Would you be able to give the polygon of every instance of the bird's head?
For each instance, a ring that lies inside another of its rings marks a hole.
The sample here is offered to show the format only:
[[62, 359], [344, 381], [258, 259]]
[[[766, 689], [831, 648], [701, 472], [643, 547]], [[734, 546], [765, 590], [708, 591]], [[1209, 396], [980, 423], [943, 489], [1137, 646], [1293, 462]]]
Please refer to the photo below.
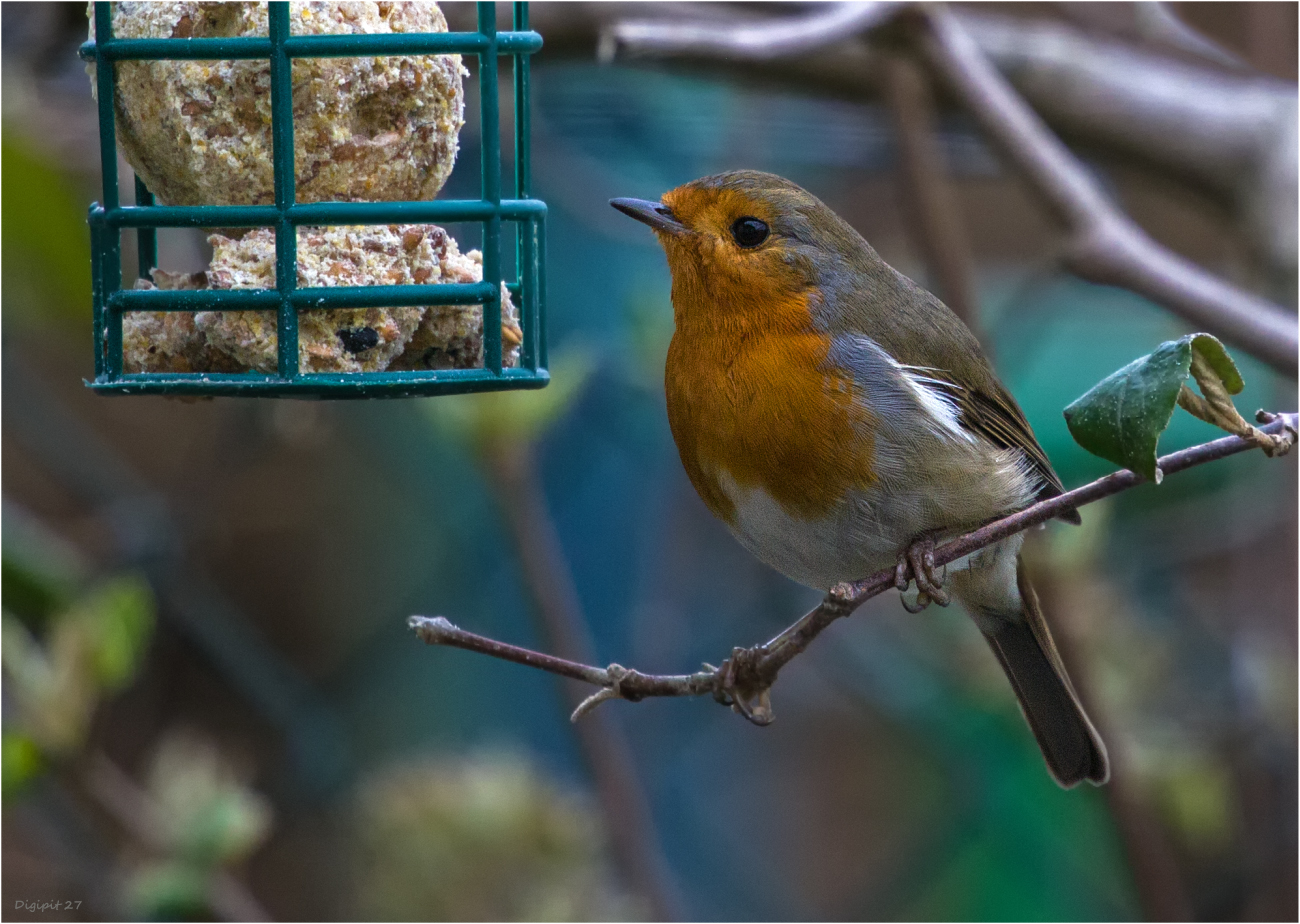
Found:
[[868, 268], [878, 258], [858, 233], [818, 199], [799, 186], [776, 175], [748, 170], [718, 174], [692, 181], [664, 194], [660, 202], [624, 198], [611, 200], [612, 206], [653, 228], [666, 252], [673, 281], [674, 306], [679, 322], [702, 312], [717, 319], [735, 312], [752, 312], [764, 306], [807, 297], [813, 289], [834, 285], [837, 276]]

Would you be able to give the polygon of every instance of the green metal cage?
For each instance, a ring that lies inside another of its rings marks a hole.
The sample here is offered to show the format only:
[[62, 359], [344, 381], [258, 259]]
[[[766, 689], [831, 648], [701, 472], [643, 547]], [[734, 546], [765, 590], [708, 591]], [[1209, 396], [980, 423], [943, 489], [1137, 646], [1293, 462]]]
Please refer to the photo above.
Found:
[[[90, 208], [96, 378], [87, 385], [100, 393], [338, 398], [402, 397], [541, 387], [548, 381], [544, 317], [545, 203], [530, 197], [529, 55], [541, 49], [542, 37], [528, 29], [528, 3], [513, 3], [513, 32], [497, 32], [495, 3], [477, 3], [478, 31], [421, 34], [291, 35], [288, 2], [270, 2], [268, 37], [131, 39], [113, 38], [111, 2], [94, 3], [96, 38], [81, 47], [82, 58], [95, 61], [104, 200]], [[477, 55], [480, 81], [481, 198], [477, 200], [297, 203], [295, 193], [291, 68], [293, 58], [439, 54]], [[114, 102], [114, 63], [123, 60], [218, 60], [260, 58], [270, 60], [274, 206], [159, 206], [137, 177], [135, 206], [120, 204]], [[299, 312], [350, 308], [482, 304], [483, 369], [333, 373], [304, 373], [299, 370], [298, 323]], [[297, 286], [297, 227], [303, 226], [392, 224], [401, 222], [465, 222], [482, 224], [483, 279], [479, 283], [302, 288]], [[123, 371], [123, 313], [130, 311], [277, 311], [277, 373], [127, 373]], [[271, 227], [276, 238], [276, 288], [190, 291], [123, 290], [121, 236], [124, 229], [136, 229], [141, 277], [147, 279], [156, 262], [158, 228]], [[506, 283], [518, 310], [523, 339], [517, 368], [502, 368], [501, 315], [503, 222], [514, 222], [517, 278]], [[499, 118], [498, 58], [511, 55], [514, 67], [514, 198], [503, 199]]]

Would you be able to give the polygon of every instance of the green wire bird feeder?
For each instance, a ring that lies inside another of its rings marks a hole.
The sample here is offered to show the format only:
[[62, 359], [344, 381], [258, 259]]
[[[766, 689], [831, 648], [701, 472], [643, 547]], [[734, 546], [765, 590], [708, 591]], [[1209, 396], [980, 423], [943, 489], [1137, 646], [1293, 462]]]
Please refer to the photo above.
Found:
[[[96, 379], [88, 385], [100, 393], [319, 398], [403, 397], [540, 387], [548, 382], [544, 320], [544, 251], [545, 203], [530, 197], [529, 55], [541, 49], [542, 37], [528, 29], [528, 3], [513, 3], [513, 32], [497, 32], [494, 3], [477, 3], [477, 32], [291, 35], [289, 3], [270, 2], [267, 37], [114, 38], [112, 3], [94, 3], [95, 39], [82, 46], [81, 57], [95, 62], [104, 200], [90, 207]], [[477, 55], [480, 94], [481, 198], [474, 200], [296, 202], [295, 191], [292, 63], [295, 58], [353, 58], [448, 54]], [[159, 205], [137, 177], [135, 205], [122, 205], [118, 185], [115, 63], [135, 60], [224, 61], [245, 59], [269, 60], [274, 205]], [[305, 313], [325, 310], [481, 304], [482, 367], [403, 371], [313, 372], [300, 370], [299, 323]], [[433, 284], [299, 286], [298, 228], [404, 223], [480, 223], [482, 227], [482, 281]], [[275, 372], [124, 372], [123, 325], [125, 312], [265, 312], [276, 311]], [[275, 288], [123, 289], [121, 246], [123, 229], [136, 229], [140, 276], [147, 281], [157, 263], [157, 228], [271, 228], [274, 233]], [[503, 199], [499, 120], [498, 59], [502, 54], [514, 58], [514, 198]], [[517, 278], [505, 284], [518, 311], [521, 336], [517, 366], [502, 365], [502, 222], [514, 222]]]

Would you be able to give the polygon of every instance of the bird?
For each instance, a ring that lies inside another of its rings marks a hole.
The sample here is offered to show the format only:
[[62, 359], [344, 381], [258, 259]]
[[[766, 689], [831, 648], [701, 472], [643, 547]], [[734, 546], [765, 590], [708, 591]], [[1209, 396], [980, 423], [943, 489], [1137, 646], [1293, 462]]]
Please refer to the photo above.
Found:
[[[652, 228], [668, 259], [675, 326], [664, 369], [669, 424], [687, 475], [704, 503], [755, 557], [799, 583], [823, 591], [893, 566], [900, 591], [915, 579], [918, 595], [912, 612], [956, 598], [964, 605], [1004, 670], [1053, 778], [1064, 788], [1109, 780], [1108, 752], [1067, 675], [1020, 555], [1024, 534], [1009, 537], [935, 573], [932, 549], [938, 543], [1065, 490], [1019, 406], [999, 379], [972, 332], [942, 301], [885, 262], [853, 227], [803, 187], [771, 173], [739, 170], [703, 177], [664, 193], [659, 201], [616, 197], [611, 206]], [[1078, 524], [1079, 513], [1071, 508], [1060, 517]]]

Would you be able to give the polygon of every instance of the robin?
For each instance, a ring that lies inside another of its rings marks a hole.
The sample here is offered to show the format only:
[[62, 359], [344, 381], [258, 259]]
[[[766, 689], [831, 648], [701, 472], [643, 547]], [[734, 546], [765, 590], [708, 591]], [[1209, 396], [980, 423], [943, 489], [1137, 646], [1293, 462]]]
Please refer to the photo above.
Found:
[[[666, 193], [660, 202], [614, 198], [611, 205], [655, 230], [671, 270], [675, 327], [664, 372], [670, 425], [686, 472], [705, 504], [756, 557], [798, 582], [822, 591], [893, 566], [900, 591], [916, 581], [918, 611], [932, 601], [947, 606], [950, 596], [933, 564], [933, 545], [1064, 490], [1017, 403], [999, 380], [970, 330], [942, 302], [888, 265], [852, 227], [814, 196], [785, 178], [754, 171], [735, 171], [698, 179]], [[1020, 559], [1023, 535], [1015, 535], [950, 566], [947, 585], [969, 611], [1007, 675], [1054, 779], [1064, 787], [1109, 779], [1107, 752], [1072, 688]], [[1077, 511], [1061, 517], [1078, 524]]]

